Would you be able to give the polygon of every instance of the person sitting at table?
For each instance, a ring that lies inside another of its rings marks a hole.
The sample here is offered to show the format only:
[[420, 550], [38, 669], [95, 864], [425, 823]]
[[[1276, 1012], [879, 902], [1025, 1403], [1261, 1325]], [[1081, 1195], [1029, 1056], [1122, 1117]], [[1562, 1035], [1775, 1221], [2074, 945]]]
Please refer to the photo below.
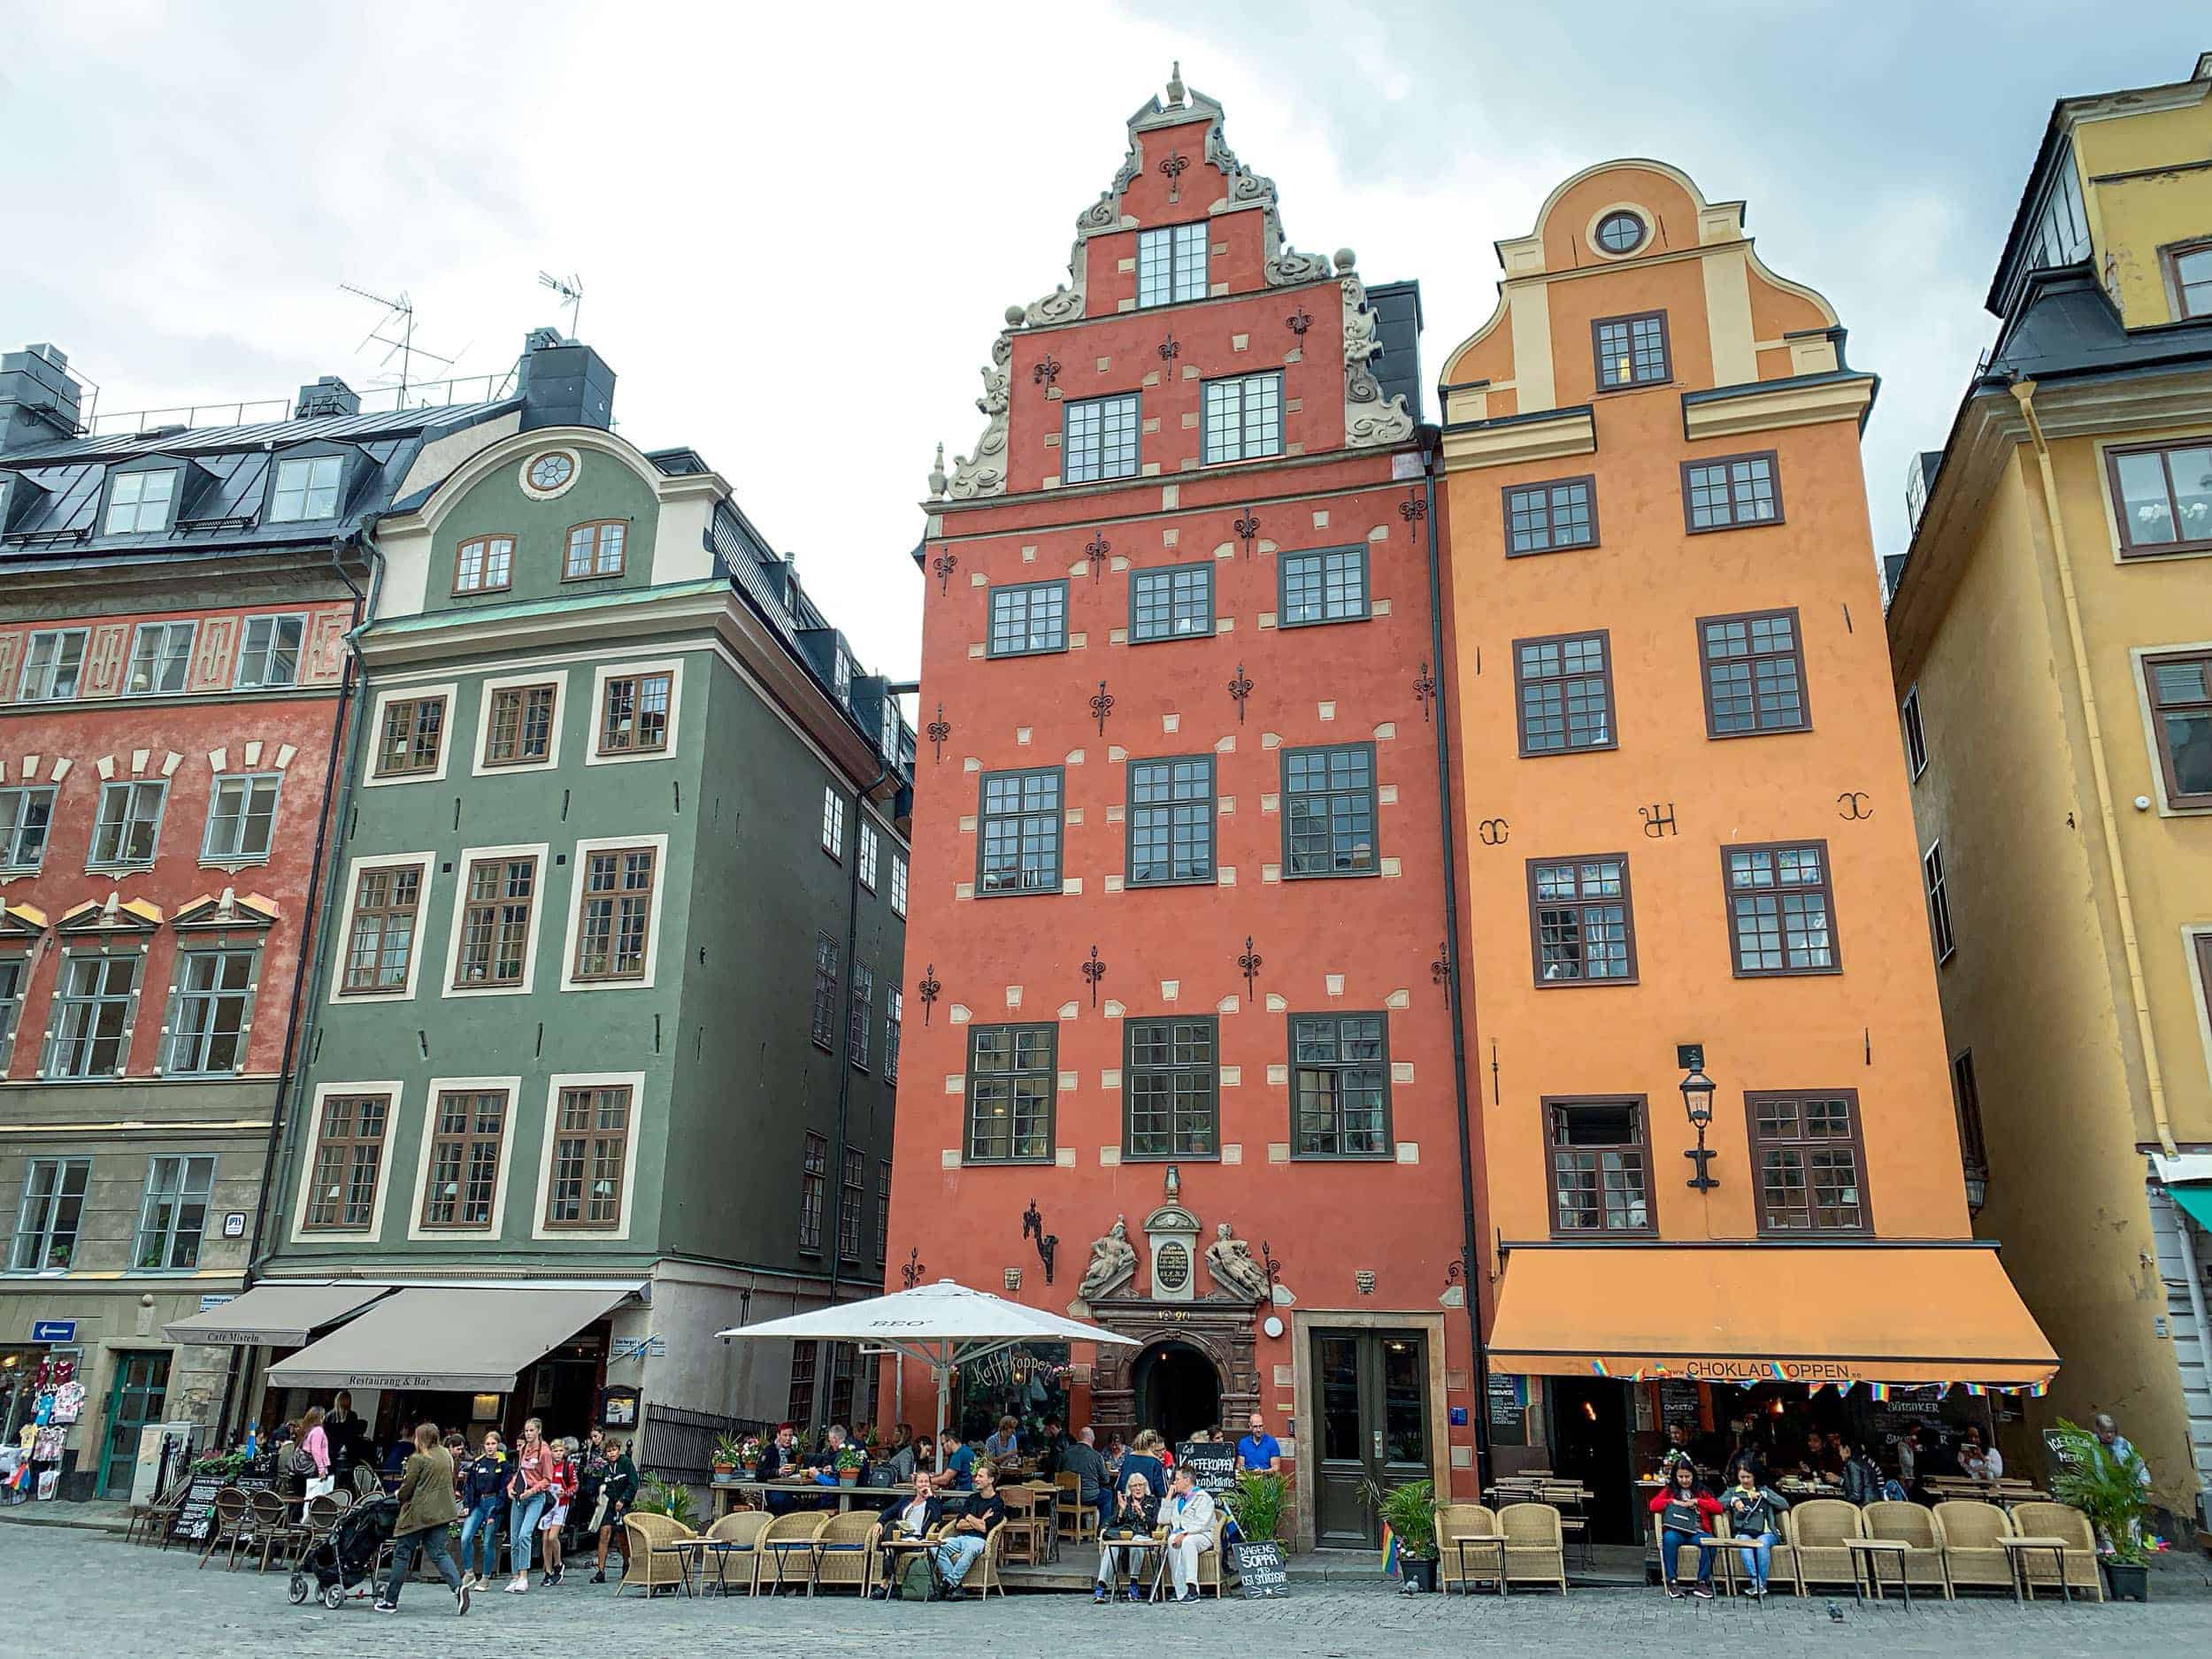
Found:
[[1173, 1473], [1170, 1499], [1161, 1508], [1160, 1519], [1167, 1526], [1166, 1554], [1174, 1601], [1178, 1605], [1196, 1602], [1199, 1553], [1213, 1548], [1217, 1512], [1211, 1495], [1196, 1486], [1194, 1472], [1187, 1463]]
[[1862, 1455], [1848, 1435], [1839, 1433], [1835, 1438], [1836, 1449], [1842, 1461], [1841, 1480], [1842, 1494], [1846, 1501], [1860, 1506], [1880, 1501], [1884, 1495], [1884, 1479], [1878, 1467], [1871, 1459]]
[[1144, 1600], [1138, 1585], [1145, 1550], [1153, 1546], [1153, 1533], [1157, 1523], [1158, 1507], [1145, 1473], [1131, 1471], [1117, 1499], [1110, 1520], [1102, 1528], [1100, 1563], [1094, 1588], [1094, 1603], [1106, 1602], [1118, 1565], [1125, 1568], [1129, 1578], [1128, 1599], [1133, 1602]]
[[1822, 1431], [1814, 1427], [1807, 1429], [1801, 1457], [1801, 1471], [1807, 1478], [1832, 1485], [1839, 1483], [1842, 1469], [1842, 1460]]
[[1122, 1435], [1118, 1431], [1110, 1433], [1102, 1454], [1110, 1479], [1114, 1483], [1118, 1484], [1120, 1466], [1127, 1448]]
[[1738, 1459], [1736, 1481], [1727, 1488], [1722, 1503], [1734, 1537], [1752, 1539], [1755, 1546], [1748, 1563], [1753, 1581], [1749, 1594], [1757, 1598], [1767, 1594], [1772, 1548], [1781, 1530], [1780, 1516], [1788, 1507], [1787, 1500], [1761, 1483], [1748, 1463]]
[[763, 1449], [758, 1472], [760, 1479], [770, 1480], [787, 1477], [800, 1461], [796, 1447], [796, 1429], [795, 1425], [787, 1421], [779, 1425], [769, 1445]]
[[884, 1578], [874, 1593], [878, 1598], [888, 1600], [895, 1592], [900, 1553], [887, 1547], [895, 1540], [918, 1541], [924, 1539], [944, 1520], [945, 1508], [926, 1472], [918, 1472], [910, 1479], [910, 1491], [882, 1509], [878, 1516], [886, 1555]]
[[995, 1471], [989, 1463], [975, 1463], [972, 1474], [973, 1486], [962, 1514], [933, 1554], [941, 1580], [946, 1587], [948, 1599], [956, 1601], [965, 1599], [963, 1581], [976, 1560], [985, 1553], [990, 1530], [1006, 1518], [1007, 1511], [1003, 1499], [997, 1494]]
[[1969, 1425], [1964, 1428], [1958, 1455], [1962, 1473], [1970, 1479], [1993, 1483], [2001, 1479], [2004, 1466], [2001, 1454], [1993, 1446], [1985, 1446], [1982, 1430], [1977, 1425]]
[[826, 1474], [829, 1485], [836, 1482], [837, 1455], [847, 1446], [848, 1432], [842, 1424], [832, 1424], [827, 1428], [822, 1448], [803, 1457], [803, 1467], [814, 1473], [818, 1483]]
[[955, 1431], [947, 1428], [941, 1436], [941, 1455], [939, 1467], [933, 1476], [933, 1483], [940, 1492], [966, 1492], [971, 1489], [977, 1465], [975, 1453], [964, 1443]]
[[902, 1422], [895, 1426], [894, 1437], [882, 1463], [889, 1476], [888, 1484], [898, 1488], [910, 1485], [916, 1471], [916, 1449], [911, 1425]]
[[1110, 1478], [1105, 1463], [1094, 1445], [1094, 1429], [1087, 1425], [1060, 1455], [1059, 1471], [1076, 1475], [1079, 1480], [1079, 1502], [1083, 1507], [1096, 1508], [1101, 1532], [1110, 1518], [1112, 1498]]
[[1699, 1599], [1711, 1599], [1712, 1555], [1701, 1547], [1695, 1590], [1685, 1593], [1678, 1582], [1679, 1550], [1697, 1547], [1698, 1537], [1711, 1531], [1711, 1518], [1722, 1512], [1722, 1505], [1701, 1485], [1695, 1466], [1686, 1459], [1673, 1464], [1668, 1473], [1668, 1484], [1650, 1500], [1649, 1510], [1660, 1518], [1662, 1577], [1669, 1597], [1680, 1600], [1686, 1593]]
[[1922, 1452], [1920, 1432], [1917, 1425], [1909, 1425], [1897, 1439], [1895, 1451], [1901, 1482], [1909, 1497], [1916, 1489], [1918, 1479], [1918, 1465]]
[[1010, 1415], [1000, 1417], [996, 1432], [986, 1439], [983, 1445], [983, 1456], [995, 1463], [1010, 1462], [1018, 1456], [1019, 1440], [1017, 1419]]
[[1238, 1467], [1244, 1471], [1257, 1473], [1275, 1473], [1281, 1453], [1280, 1444], [1267, 1430], [1263, 1414], [1256, 1409], [1249, 1416], [1248, 1433], [1236, 1443], [1235, 1451]]
[[1037, 1474], [1048, 1481], [1059, 1472], [1064, 1455], [1071, 1444], [1071, 1439], [1063, 1430], [1062, 1419], [1056, 1414], [1048, 1414], [1043, 1420], [1042, 1433], [1039, 1440]]

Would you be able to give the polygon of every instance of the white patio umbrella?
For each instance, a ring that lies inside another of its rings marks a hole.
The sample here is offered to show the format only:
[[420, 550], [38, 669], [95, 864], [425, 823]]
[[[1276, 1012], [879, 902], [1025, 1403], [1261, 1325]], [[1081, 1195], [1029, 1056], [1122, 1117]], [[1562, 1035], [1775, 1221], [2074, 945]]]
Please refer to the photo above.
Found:
[[872, 1343], [928, 1366], [937, 1379], [937, 1430], [941, 1438], [945, 1427], [952, 1369], [1025, 1341], [1073, 1341], [1138, 1346], [1132, 1338], [964, 1286], [949, 1279], [861, 1302], [841, 1304], [717, 1333], [723, 1339], [755, 1338]]

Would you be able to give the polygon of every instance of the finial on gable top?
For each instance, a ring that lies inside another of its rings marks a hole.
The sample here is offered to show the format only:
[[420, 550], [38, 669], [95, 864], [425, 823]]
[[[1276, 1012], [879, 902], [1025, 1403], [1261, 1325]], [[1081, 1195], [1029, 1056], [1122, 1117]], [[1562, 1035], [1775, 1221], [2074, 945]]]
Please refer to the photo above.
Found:
[[941, 440], [936, 445], [934, 465], [928, 478], [932, 500], [944, 497], [948, 485], [948, 480], [944, 469], [944, 447]]
[[1179, 60], [1174, 60], [1170, 81], [1167, 84], [1166, 90], [1169, 104], [1180, 106], [1185, 101], [1186, 89], [1179, 74]]
[[1340, 275], [1349, 273], [1356, 266], [1356, 253], [1349, 248], [1340, 248], [1334, 253], [1334, 264]]

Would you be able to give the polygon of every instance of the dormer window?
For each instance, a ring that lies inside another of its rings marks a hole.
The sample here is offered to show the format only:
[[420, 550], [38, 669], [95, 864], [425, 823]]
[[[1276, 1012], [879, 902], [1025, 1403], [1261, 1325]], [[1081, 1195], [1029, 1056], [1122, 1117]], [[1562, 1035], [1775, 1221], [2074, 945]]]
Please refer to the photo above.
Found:
[[104, 534], [119, 534], [162, 531], [168, 526], [174, 502], [178, 475], [174, 469], [124, 472], [112, 480]]
[[511, 585], [515, 543], [512, 536], [490, 535], [463, 541], [457, 550], [453, 591], [456, 595], [506, 590]]
[[1202, 222], [1143, 231], [1139, 234], [1137, 265], [1138, 289], [1137, 303], [1141, 308], [1205, 298], [1208, 289], [1208, 225]]
[[852, 676], [852, 662], [848, 653], [841, 647], [834, 651], [833, 678], [834, 695], [841, 703], [849, 704]]
[[343, 457], [333, 455], [285, 459], [276, 464], [274, 483], [265, 519], [271, 523], [320, 520], [334, 517], [338, 511], [343, 470]]
[[621, 574], [624, 570], [627, 521], [615, 520], [580, 524], [569, 531], [564, 572], [564, 580], [574, 580]]

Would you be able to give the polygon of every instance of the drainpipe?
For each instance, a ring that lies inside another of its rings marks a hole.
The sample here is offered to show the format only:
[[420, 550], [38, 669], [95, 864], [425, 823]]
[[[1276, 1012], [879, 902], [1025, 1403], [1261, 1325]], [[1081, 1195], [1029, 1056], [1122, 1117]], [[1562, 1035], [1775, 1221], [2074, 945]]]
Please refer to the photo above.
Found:
[[1480, 1327], [1481, 1300], [1464, 1019], [1462, 1003], [1454, 813], [1445, 687], [1446, 675], [1435, 493], [1436, 431], [1425, 430], [1421, 449], [1432, 659], [1436, 681], [1434, 718], [1446, 928], [1445, 949], [1446, 985], [1450, 1006], [1463, 1230], [1461, 1254], [1471, 1356], [1474, 1400], [1470, 1419], [1474, 1430], [1478, 1490], [1487, 1482], [1489, 1450], [1486, 1399], [1487, 1366]]
[[2024, 378], [2011, 386], [2037, 454], [2047, 520], [2049, 526], [2066, 620], [2077, 689], [2082, 707], [2104, 847], [2110, 870], [2154, 1125], [2162, 1151], [2168, 1157], [2177, 1156], [2151, 1015], [2134, 913], [2120, 842], [2099, 709], [2092, 682], [2070, 549], [2062, 519], [2049, 448], [2032, 403], [2037, 382]]

